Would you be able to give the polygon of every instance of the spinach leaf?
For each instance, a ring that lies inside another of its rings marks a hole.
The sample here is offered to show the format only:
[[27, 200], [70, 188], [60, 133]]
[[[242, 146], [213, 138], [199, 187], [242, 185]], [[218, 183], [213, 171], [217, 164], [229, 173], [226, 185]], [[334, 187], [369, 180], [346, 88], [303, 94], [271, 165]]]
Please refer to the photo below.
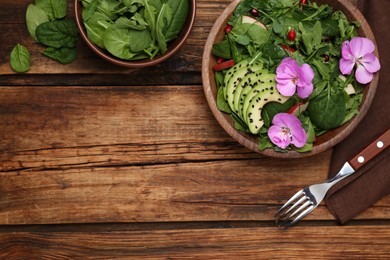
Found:
[[43, 53], [43, 54], [48, 57], [63, 64], [68, 64], [76, 60], [77, 56], [77, 52], [76, 48], [67, 48], [65, 47], [61, 48], [57, 48], [47, 47]]
[[103, 39], [103, 35], [105, 31], [109, 26], [109, 24], [106, 24], [111, 22], [111, 20], [102, 14], [100, 13], [95, 13], [88, 21], [84, 21], [84, 25], [86, 29], [87, 35], [90, 40], [99, 47], [104, 48]]
[[143, 31], [130, 29], [129, 32], [129, 45], [130, 51], [135, 53], [140, 52], [146, 48], [151, 44], [152, 38], [150, 32], [151, 31], [145, 30], [141, 30]]
[[12, 69], [16, 72], [27, 72], [30, 68], [30, 54], [27, 48], [22, 45], [18, 43], [13, 49], [11, 52], [10, 57], [10, 64]]
[[230, 49], [230, 43], [228, 39], [226, 37], [224, 40], [218, 43], [214, 44], [212, 49], [212, 53], [214, 56], [221, 57], [225, 59], [231, 59], [232, 57]]
[[139, 13], [135, 13], [130, 19], [124, 16], [118, 18], [115, 22], [116, 27], [122, 29], [126, 29], [143, 30], [147, 29], [148, 24], [146, 22], [143, 17]]
[[264, 125], [268, 127], [271, 125], [273, 117], [277, 114], [282, 112], [286, 112], [296, 104], [300, 101], [298, 99], [296, 96], [292, 96], [294, 97], [289, 98], [285, 103], [271, 102], [265, 105], [262, 112], [262, 117], [264, 121]]
[[166, 41], [170, 41], [176, 38], [178, 34], [179, 34], [186, 21], [188, 13], [189, 7], [189, 5], [188, 0], [168, 0], [168, 3], [172, 11], [173, 15], [173, 16], [170, 23], [167, 28], [165, 34]]
[[310, 118], [314, 125], [324, 130], [328, 130], [333, 129], [341, 125], [345, 117], [346, 113], [346, 104], [343, 92], [339, 88], [335, 87], [328, 86], [326, 90], [315, 98], [311, 99], [307, 110], [309, 113]]
[[158, 14], [156, 19], [155, 38], [160, 49], [163, 53], [167, 51], [167, 39], [165, 38], [164, 31], [171, 22], [173, 17], [173, 13], [171, 8], [167, 3], [163, 3], [161, 8]]
[[218, 89], [217, 98], [217, 106], [219, 110], [227, 113], [231, 113], [232, 112], [230, 106], [226, 100], [225, 98], [223, 86]]
[[27, 9], [26, 14], [26, 22], [28, 31], [33, 39], [38, 42], [38, 40], [36, 36], [36, 28], [41, 24], [50, 20], [44, 10], [33, 4], [30, 4]]
[[111, 27], [105, 31], [105, 32], [103, 36], [103, 42], [106, 49], [112, 54], [117, 57], [128, 60], [132, 58], [136, 55], [130, 51], [130, 30], [126, 29], [118, 29]]
[[53, 21], [46, 22], [39, 25], [36, 30], [36, 34], [39, 42], [49, 47], [58, 48], [65, 47], [72, 48], [76, 46], [78, 39], [78, 31], [74, 21], [72, 20], [55, 20]]
[[45, 12], [50, 20], [59, 19], [61, 19], [65, 17], [67, 13], [67, 0], [35, 0], [35, 4], [40, 8], [45, 11]]

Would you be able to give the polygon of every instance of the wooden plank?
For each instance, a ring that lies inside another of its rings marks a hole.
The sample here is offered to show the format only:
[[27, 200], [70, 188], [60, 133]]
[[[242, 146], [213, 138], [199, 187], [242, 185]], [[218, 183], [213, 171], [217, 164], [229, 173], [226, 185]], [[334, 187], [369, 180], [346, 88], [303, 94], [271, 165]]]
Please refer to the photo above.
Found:
[[[240, 146], [221, 129], [209, 110], [200, 86], [167, 86], [163, 87], [96, 87], [92, 88], [76, 87], [0, 87], [0, 113], [2, 121], [0, 125], [0, 192], [0, 224], [88, 223], [93, 222], [209, 221], [224, 220], [270, 220], [276, 208], [301, 187], [326, 179], [331, 151], [313, 157], [296, 160], [285, 160], [269, 158], [254, 153]], [[384, 199], [358, 218], [365, 219], [380, 219], [389, 218], [389, 199]], [[321, 207], [308, 219], [333, 219], [326, 209]]]
[[74, 232], [61, 232], [57, 233], [39, 232], [26, 232], [0, 233], [0, 258], [9, 259], [54, 258], [83, 258], [104, 259], [111, 258], [120, 259], [131, 258], [160, 259], [271, 259], [340, 259], [388, 259], [388, 253], [390, 249], [390, 226], [348, 226], [331, 227], [323, 226], [321, 227], [298, 227], [285, 231], [273, 227], [255, 228], [206, 229], [169, 230], [153, 231], [133, 231], [91, 232], [86, 233]]

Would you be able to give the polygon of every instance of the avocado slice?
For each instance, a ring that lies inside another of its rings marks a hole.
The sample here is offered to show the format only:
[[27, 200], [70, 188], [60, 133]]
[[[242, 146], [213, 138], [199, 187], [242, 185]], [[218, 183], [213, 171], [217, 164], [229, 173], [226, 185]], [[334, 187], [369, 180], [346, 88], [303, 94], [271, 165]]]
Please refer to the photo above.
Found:
[[259, 133], [261, 128], [264, 124], [262, 117], [262, 110], [265, 105], [270, 102], [276, 102], [283, 103], [288, 100], [288, 97], [282, 96], [276, 89], [268, 87], [264, 89], [254, 96], [250, 102], [247, 110], [245, 115], [246, 119], [246, 122], [251, 133], [255, 134]]
[[224, 96], [226, 99], [227, 95], [227, 88], [230, 83], [236, 81], [238, 77], [237, 72], [238, 71], [248, 66], [249, 62], [248, 60], [243, 60], [235, 65], [229, 69], [225, 75], [224, 82]]
[[[248, 68], [248, 72], [238, 84], [237, 86], [231, 86], [235, 89], [234, 90], [230, 92], [233, 92], [233, 96], [228, 98], [232, 98], [232, 100], [229, 104], [231, 103], [232, 107], [231, 107], [234, 112], [238, 115], [239, 115], [239, 106], [241, 94], [244, 88], [251, 87], [257, 81], [257, 77], [261, 74], [258, 73], [262, 71], [263, 65], [261, 64], [257, 64], [253, 66]], [[229, 94], [229, 89], [228, 92]]]
[[267, 70], [261, 70], [263, 71], [258, 72], [257, 80], [242, 90], [241, 95], [239, 102], [239, 114], [244, 121], [245, 121], [245, 113], [253, 97], [256, 96], [259, 92], [263, 92], [267, 90], [268, 89], [274, 90], [276, 85], [275, 79], [275, 75], [273, 74], [269, 74]]

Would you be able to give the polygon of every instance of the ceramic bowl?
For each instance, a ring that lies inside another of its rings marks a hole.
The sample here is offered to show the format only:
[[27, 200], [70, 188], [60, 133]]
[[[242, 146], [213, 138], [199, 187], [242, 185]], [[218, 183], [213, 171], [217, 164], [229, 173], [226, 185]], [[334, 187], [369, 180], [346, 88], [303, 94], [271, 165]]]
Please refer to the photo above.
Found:
[[[202, 78], [205, 95], [210, 108], [215, 117], [224, 130], [232, 137], [241, 144], [249, 149], [258, 153], [273, 157], [284, 158], [296, 158], [310, 156], [323, 152], [333, 147], [344, 139], [355, 129], [366, 114], [371, 104], [376, 91], [379, 77], [379, 73], [375, 74], [372, 82], [364, 87], [363, 100], [359, 108], [359, 114], [346, 124], [318, 137], [313, 147], [312, 151], [304, 153], [299, 153], [294, 151], [290, 151], [286, 153], [277, 152], [272, 149], [268, 149], [260, 151], [258, 148], [258, 138], [257, 136], [244, 133], [235, 129], [230, 115], [218, 110], [217, 105], [217, 88], [215, 80], [215, 74], [212, 68], [217, 62], [216, 58], [212, 54], [212, 48], [213, 44], [221, 41], [224, 35], [224, 29], [226, 26], [229, 18], [240, 0], [234, 0], [221, 14], [214, 24], [209, 34], [204, 50], [202, 64]], [[374, 35], [368, 23], [356, 6], [347, 0], [334, 0], [336, 1], [317, 0], [317, 4], [327, 3], [336, 10], [342, 10], [350, 21], [358, 21], [362, 24], [358, 30], [359, 36], [370, 38], [376, 44]], [[379, 56], [376, 48], [375, 54], [378, 58]]]
[[74, 0], [75, 20], [80, 33], [81, 37], [92, 51], [102, 58], [112, 63], [123, 67], [136, 68], [152, 66], [162, 62], [166, 60], [176, 53], [184, 44], [188, 37], [192, 29], [195, 20], [196, 12], [196, 0], [189, 0], [189, 10], [186, 22], [182, 28], [180, 33], [176, 39], [168, 43], [168, 49], [164, 54], [158, 55], [152, 59], [146, 59], [134, 61], [126, 60], [118, 58], [109, 53], [107, 50], [103, 49], [91, 42], [87, 35], [87, 34], [82, 18], [82, 5], [80, 0]]

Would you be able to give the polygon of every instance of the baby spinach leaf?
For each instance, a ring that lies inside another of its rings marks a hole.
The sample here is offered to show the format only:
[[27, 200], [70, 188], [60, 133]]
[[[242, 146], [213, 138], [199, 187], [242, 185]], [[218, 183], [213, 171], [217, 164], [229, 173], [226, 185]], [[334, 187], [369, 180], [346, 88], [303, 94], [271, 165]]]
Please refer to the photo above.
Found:
[[314, 125], [315, 125], [321, 129], [328, 130], [333, 129], [341, 125], [345, 117], [346, 113], [346, 105], [345, 101], [344, 96], [340, 89], [334, 87], [328, 86], [327, 90], [320, 95], [310, 100], [308, 108], [309, 115]]
[[188, 13], [189, 7], [189, 5], [188, 0], [168, 0], [169, 5], [172, 10], [173, 16], [170, 23], [167, 28], [165, 34], [166, 41], [170, 41], [176, 38], [177, 36], [180, 32], [186, 21]]
[[26, 22], [28, 31], [33, 39], [38, 42], [38, 40], [36, 36], [36, 28], [41, 24], [45, 22], [49, 21], [49, 19], [45, 11], [33, 4], [30, 4], [27, 9], [26, 14]]
[[230, 44], [228, 39], [224, 39], [223, 41], [218, 43], [214, 44], [212, 50], [212, 54], [216, 56], [217, 57], [221, 57], [225, 59], [231, 59], [232, 57], [230, 49]]
[[27, 48], [22, 45], [18, 43], [13, 49], [11, 52], [10, 57], [10, 64], [12, 69], [16, 72], [27, 72], [30, 68], [30, 54]]
[[136, 30], [130, 29], [129, 32], [129, 47], [131, 51], [135, 53], [140, 52], [146, 48], [150, 45], [152, 40], [151, 35], [149, 30], [145, 30], [139, 31], [141, 30]]
[[217, 98], [217, 106], [219, 110], [227, 113], [231, 113], [232, 112], [229, 105], [226, 100], [225, 98], [223, 86], [218, 89]]
[[39, 42], [49, 47], [57, 48], [66, 47], [71, 48], [76, 46], [78, 39], [78, 31], [74, 21], [72, 20], [55, 20], [40, 24], [37, 28], [36, 33]]
[[111, 27], [105, 31], [105, 32], [103, 36], [103, 42], [105, 47], [110, 53], [119, 58], [128, 60], [132, 58], [136, 55], [130, 51], [130, 31], [127, 29], [118, 29]]
[[77, 52], [76, 48], [67, 48], [65, 47], [61, 48], [57, 48], [47, 47], [43, 53], [43, 54], [48, 57], [63, 64], [68, 64], [76, 60], [77, 56]]
[[167, 3], [163, 3], [161, 8], [157, 16], [156, 23], [155, 34], [156, 32], [155, 38], [160, 49], [163, 53], [167, 51], [167, 40], [165, 37], [164, 31], [171, 22], [173, 17], [173, 13], [171, 8], [170, 7]]
[[67, 0], [35, 0], [35, 4], [40, 8], [45, 11], [47, 15], [50, 20], [59, 19], [61, 19], [65, 17], [67, 13]]

